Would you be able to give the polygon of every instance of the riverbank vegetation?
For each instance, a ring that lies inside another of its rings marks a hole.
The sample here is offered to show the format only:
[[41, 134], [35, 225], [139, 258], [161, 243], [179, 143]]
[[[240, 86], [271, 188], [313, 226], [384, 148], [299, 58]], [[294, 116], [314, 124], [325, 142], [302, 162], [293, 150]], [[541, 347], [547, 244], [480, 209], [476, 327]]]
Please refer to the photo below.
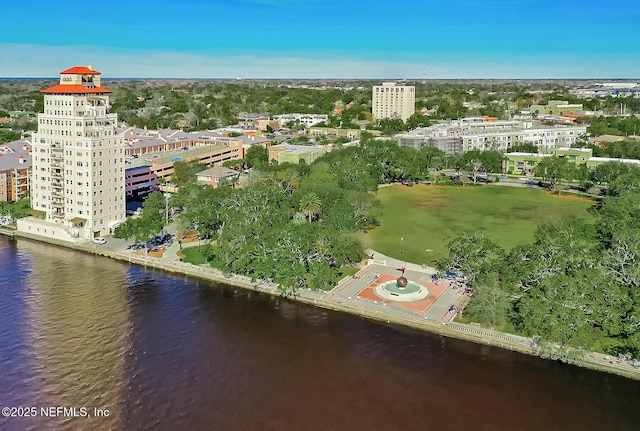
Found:
[[494, 326], [510, 324], [522, 334], [539, 337], [541, 342], [581, 350], [640, 355], [640, 240], [640, 224], [636, 215], [640, 204], [639, 172], [635, 170], [622, 176], [611, 184], [608, 196], [596, 210], [594, 223], [572, 216], [541, 224], [537, 230], [534, 242], [507, 250], [482, 231], [477, 231], [457, 237], [449, 242], [449, 255], [438, 263], [440, 268], [463, 272], [474, 285], [476, 291], [465, 311], [470, 319]]
[[0, 216], [9, 216], [14, 219], [22, 218], [31, 215], [32, 212], [30, 199], [27, 198], [22, 200], [13, 202], [14, 201], [0, 201]]

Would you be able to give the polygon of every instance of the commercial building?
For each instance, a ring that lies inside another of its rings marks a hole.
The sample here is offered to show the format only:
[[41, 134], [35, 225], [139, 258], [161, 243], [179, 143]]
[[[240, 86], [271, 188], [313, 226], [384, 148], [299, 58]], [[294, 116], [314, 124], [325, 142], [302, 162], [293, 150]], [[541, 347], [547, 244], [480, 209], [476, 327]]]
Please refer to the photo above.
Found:
[[[117, 115], [109, 112], [109, 98], [110, 90], [100, 86], [100, 72], [88, 67], [80, 66], [61, 71], [59, 84], [41, 91], [44, 95], [44, 112], [38, 114], [38, 130], [32, 137], [32, 161], [33, 165], [31, 203], [35, 217], [52, 226], [46, 234], [63, 239], [75, 238], [88, 239], [110, 233], [116, 226], [125, 220], [125, 186], [124, 175], [125, 147], [123, 137], [116, 131]], [[22, 228], [33, 231], [28, 219], [23, 221]]]
[[503, 152], [515, 145], [523, 143], [532, 143], [538, 147], [538, 153], [552, 153], [556, 148], [572, 146], [580, 136], [586, 134], [586, 126], [545, 126], [532, 121], [485, 121], [481, 118], [472, 118], [439, 123], [426, 128], [419, 128], [405, 134], [398, 134], [394, 138], [400, 146], [405, 146], [419, 149], [423, 147], [435, 147], [450, 154], [459, 153], [471, 150], [491, 150]]
[[0, 146], [0, 201], [17, 201], [26, 198], [30, 189], [31, 171], [32, 166], [31, 145], [29, 140], [25, 139], [10, 142]]
[[405, 121], [415, 113], [415, 87], [393, 82], [385, 82], [378, 86], [373, 86], [372, 101], [372, 113], [375, 119], [394, 118], [398, 118]]
[[502, 166], [503, 172], [513, 174], [532, 175], [535, 167], [543, 158], [552, 156], [552, 154], [542, 154], [518, 152], [505, 154], [505, 158], [502, 162]]
[[506, 153], [503, 162], [503, 172], [516, 174], [531, 175], [537, 163], [545, 157], [556, 156], [556, 157], [565, 158], [571, 163], [578, 165], [587, 165], [590, 158], [592, 158], [592, 150], [585, 148], [570, 148], [562, 147], [557, 149], [552, 153], [545, 154], [525, 153], [520, 152]]
[[350, 140], [355, 140], [360, 139], [363, 131], [370, 134], [374, 136], [380, 136], [382, 131], [374, 130], [348, 129], [325, 127], [310, 127], [307, 131], [307, 135], [311, 137], [325, 137], [331, 140], [334, 140], [338, 138], [346, 138]]
[[605, 97], [609, 96], [614, 97], [640, 97], [640, 85], [636, 82], [628, 82], [609, 82], [591, 83], [588, 87], [570, 90], [571, 94], [579, 98], [584, 98]]
[[554, 151], [554, 154], [546, 154], [524, 153], [517, 152], [505, 154], [503, 162], [503, 172], [507, 173], [527, 175], [531, 175], [537, 163], [545, 157], [549, 157], [555, 155], [556, 157], [565, 158], [571, 163], [578, 165], [586, 165], [587, 168], [592, 169], [603, 163], [616, 162], [631, 164], [640, 165], [640, 160], [630, 159], [621, 159], [602, 157], [592, 157], [593, 152], [592, 149], [582, 148], [559, 148]]
[[303, 158], [308, 165], [327, 152], [327, 147], [320, 145], [308, 146], [300, 145], [281, 144], [268, 147], [269, 155], [269, 161], [275, 161], [279, 163], [291, 163], [298, 164]]
[[539, 115], [546, 115], [561, 116], [565, 114], [575, 114], [583, 110], [583, 104], [569, 104], [568, 101], [555, 100], [551, 100], [545, 105], [539, 105], [537, 104], [531, 105], [529, 110], [532, 114]]

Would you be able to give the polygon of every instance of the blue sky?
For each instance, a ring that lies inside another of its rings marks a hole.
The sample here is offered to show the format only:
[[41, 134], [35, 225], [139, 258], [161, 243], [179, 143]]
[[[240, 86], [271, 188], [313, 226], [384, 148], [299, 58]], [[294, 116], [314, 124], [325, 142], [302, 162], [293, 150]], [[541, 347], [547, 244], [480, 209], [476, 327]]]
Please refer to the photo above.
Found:
[[3, 3], [0, 30], [0, 77], [54, 77], [60, 71], [75, 65], [92, 65], [107, 77], [289, 78], [515, 78], [640, 78], [640, 0], [611, 0], [607, 2], [586, 0], [394, 0], [180, 0], [82, 2], [74, 0], [22, 0]]

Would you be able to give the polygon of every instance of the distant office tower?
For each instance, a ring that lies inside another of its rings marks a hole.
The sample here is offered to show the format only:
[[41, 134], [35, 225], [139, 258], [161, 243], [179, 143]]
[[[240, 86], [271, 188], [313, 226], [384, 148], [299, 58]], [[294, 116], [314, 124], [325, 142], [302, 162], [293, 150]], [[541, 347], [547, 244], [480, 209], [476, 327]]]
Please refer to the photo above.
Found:
[[415, 113], [415, 87], [403, 85], [393, 82], [385, 82], [379, 86], [373, 86], [372, 109], [373, 116], [377, 119], [390, 118], [399, 118], [405, 121]]
[[125, 219], [124, 142], [122, 136], [116, 136], [117, 114], [109, 114], [109, 95], [112, 91], [100, 86], [100, 73], [89, 66], [72, 68], [61, 72], [59, 84], [41, 91], [44, 95], [44, 113], [38, 114], [38, 130], [33, 136], [31, 202], [35, 217], [59, 224], [72, 236], [88, 239], [108, 233]]

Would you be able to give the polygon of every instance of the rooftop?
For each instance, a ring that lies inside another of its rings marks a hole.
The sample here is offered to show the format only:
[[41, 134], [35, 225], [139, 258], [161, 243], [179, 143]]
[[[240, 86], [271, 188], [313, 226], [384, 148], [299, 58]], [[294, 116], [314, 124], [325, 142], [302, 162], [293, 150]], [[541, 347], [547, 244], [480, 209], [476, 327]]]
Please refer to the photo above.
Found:
[[286, 152], [300, 154], [318, 151], [318, 150], [325, 151], [325, 147], [321, 145], [308, 146], [304, 145], [280, 144], [269, 147], [272, 149], [279, 149]]
[[86, 87], [82, 85], [78, 84], [59, 84], [40, 91], [42, 93], [49, 94], [53, 93], [74, 94], [86, 94], [107, 93], [111, 93], [111, 90], [101, 87]]
[[[0, 146], [0, 171], [4, 171], [10, 169], [23, 169], [31, 166], [31, 156], [29, 152], [31, 149], [31, 142], [26, 139], [19, 139], [21, 140], [14, 141], [1, 145]], [[20, 164], [20, 156], [24, 161]], [[23, 149], [26, 144], [27, 150]]]
[[196, 174], [198, 176], [206, 177], [221, 178], [240, 174], [236, 171], [225, 167], [212, 167], [207, 169]]
[[76, 66], [71, 68], [70, 68], [59, 73], [62, 74], [80, 74], [95, 75], [99, 75], [102, 73], [98, 71], [91, 68], [91, 66], [88, 67], [84, 66]]

